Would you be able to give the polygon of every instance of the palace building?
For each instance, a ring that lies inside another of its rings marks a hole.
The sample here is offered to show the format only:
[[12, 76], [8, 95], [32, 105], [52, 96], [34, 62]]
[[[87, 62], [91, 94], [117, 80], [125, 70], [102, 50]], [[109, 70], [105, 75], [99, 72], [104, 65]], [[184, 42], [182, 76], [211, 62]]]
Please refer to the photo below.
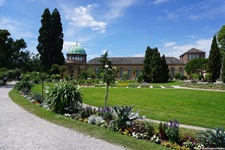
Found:
[[[100, 69], [101, 65], [99, 61], [101, 57], [97, 57], [87, 61], [87, 55], [85, 49], [76, 43], [76, 45], [72, 46], [68, 51], [66, 61], [66, 65], [67, 69], [66, 74], [69, 74], [71, 78], [77, 78], [84, 71], [88, 69], [90, 69], [94, 75], [97, 75]], [[109, 59], [112, 63], [112, 67], [116, 68], [116, 78], [122, 79], [125, 75], [127, 79], [137, 79], [141, 74], [141, 70], [143, 69], [144, 57], [109, 57]], [[187, 75], [184, 68], [185, 68], [185, 64], [192, 59], [197, 58], [205, 58], [205, 52], [194, 48], [193, 48], [181, 55], [180, 54], [180, 59], [173, 57], [164, 57], [166, 58], [166, 62], [168, 66], [170, 75], [174, 78], [175, 74], [180, 73], [180, 75]]]

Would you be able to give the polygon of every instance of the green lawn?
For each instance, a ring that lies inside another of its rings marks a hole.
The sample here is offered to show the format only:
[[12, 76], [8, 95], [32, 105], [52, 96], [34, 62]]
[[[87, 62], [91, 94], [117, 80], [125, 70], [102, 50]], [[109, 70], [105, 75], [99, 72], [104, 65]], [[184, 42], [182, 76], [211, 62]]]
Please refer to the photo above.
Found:
[[[207, 91], [194, 90], [178, 89], [164, 89], [126, 88], [109, 88], [109, 100], [108, 102], [109, 106], [122, 105], [134, 105], [134, 110], [139, 112], [140, 115], [144, 115], [148, 117], [148, 118], [165, 121], [176, 118], [180, 123], [185, 124], [194, 125], [203, 127], [207, 127], [211, 128], [217, 126], [221, 126], [225, 127], [225, 102], [224, 100], [225, 96], [225, 92]], [[95, 106], [103, 106], [104, 102], [105, 88], [82, 88], [83, 93], [84, 97], [84, 103]]]
[[[144, 115], [152, 119], [166, 121], [173, 120], [175, 117], [180, 123], [185, 124], [211, 128], [221, 126], [225, 127], [225, 103], [224, 99], [225, 95], [225, 92], [208, 91], [179, 89], [169, 88], [152, 88], [154, 89], [146, 88], [109, 88], [109, 100], [108, 102], [109, 106], [121, 105], [134, 105], [134, 110], [139, 112], [140, 115]], [[97, 106], [103, 106], [105, 93], [106, 88], [102, 87], [100, 88], [80, 88], [83, 92], [84, 98], [83, 102], [90, 105]], [[36, 85], [31, 89], [36, 93], [40, 93], [41, 89], [41, 85]], [[44, 85], [52, 86], [52, 83], [47, 83]]]

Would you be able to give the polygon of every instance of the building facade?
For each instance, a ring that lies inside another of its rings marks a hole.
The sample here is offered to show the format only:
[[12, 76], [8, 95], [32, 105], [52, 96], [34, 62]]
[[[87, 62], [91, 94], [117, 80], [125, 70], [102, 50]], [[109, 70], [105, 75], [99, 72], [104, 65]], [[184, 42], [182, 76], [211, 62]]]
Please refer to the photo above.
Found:
[[181, 55], [180, 56], [180, 60], [184, 62], [185, 64], [189, 62], [191, 60], [195, 58], [205, 58], [205, 52], [197, 49], [195, 48], [193, 48], [189, 50], [188, 51]]
[[[76, 45], [72, 46], [68, 51], [67, 55], [66, 62], [67, 69], [66, 74], [69, 74], [71, 78], [77, 78], [84, 71], [88, 69], [91, 70], [94, 75], [97, 75], [102, 65], [99, 60], [100, 60], [100, 56], [87, 61], [87, 55], [84, 49], [76, 43]], [[144, 61], [144, 57], [109, 57], [109, 59], [112, 63], [112, 65], [116, 70], [116, 78], [123, 79], [123, 78], [130, 79], [136, 79], [141, 75], [143, 68]], [[185, 71], [185, 64], [192, 59], [202, 57], [200, 58], [205, 58], [205, 52], [194, 48], [193, 48], [188, 51], [180, 56], [180, 60], [174, 57], [166, 57], [165, 56], [167, 65], [168, 65], [170, 76], [174, 78], [175, 74], [180, 73], [180, 75], [187, 75]]]

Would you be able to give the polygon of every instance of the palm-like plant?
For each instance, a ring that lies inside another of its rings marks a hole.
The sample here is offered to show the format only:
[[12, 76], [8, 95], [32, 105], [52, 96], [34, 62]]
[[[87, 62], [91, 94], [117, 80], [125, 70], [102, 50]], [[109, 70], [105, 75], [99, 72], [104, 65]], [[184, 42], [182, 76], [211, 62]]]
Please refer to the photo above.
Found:
[[71, 83], [64, 83], [62, 84], [56, 85], [55, 87], [51, 89], [46, 92], [46, 98], [48, 103], [49, 103], [52, 110], [57, 113], [63, 114], [67, 111], [69, 111], [71, 113], [77, 112], [80, 107], [81, 109], [82, 105], [82, 95], [78, 87]]
[[128, 127], [132, 125], [132, 121], [138, 118], [138, 114], [136, 113], [132, 113], [133, 106], [126, 106], [118, 107], [120, 106], [116, 106], [112, 108], [115, 110], [115, 111], [117, 115], [117, 119], [113, 122], [117, 124], [117, 128], [120, 129], [124, 130]]
[[206, 141], [208, 141], [206, 142], [211, 144], [209, 146], [215, 147], [216, 145], [216, 147], [225, 148], [225, 133], [223, 127], [217, 127], [219, 128], [215, 128], [214, 127], [215, 131], [211, 130], [206, 130], [206, 132], [201, 132], [199, 133], [200, 137], [202, 134], [204, 138], [205, 137], [208, 140], [203, 140]]

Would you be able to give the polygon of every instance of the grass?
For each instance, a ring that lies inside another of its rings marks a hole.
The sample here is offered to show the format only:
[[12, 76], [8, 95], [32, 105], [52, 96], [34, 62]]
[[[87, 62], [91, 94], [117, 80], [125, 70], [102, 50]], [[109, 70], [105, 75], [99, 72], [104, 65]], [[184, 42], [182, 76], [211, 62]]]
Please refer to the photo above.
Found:
[[[134, 105], [134, 110], [139, 112], [140, 115], [144, 115], [149, 118], [157, 120], [166, 121], [173, 120], [175, 117], [180, 123], [185, 124], [198, 126], [210, 128], [221, 126], [225, 127], [225, 103], [224, 99], [225, 95], [225, 92], [207, 91], [196, 90], [178, 89], [161, 89], [139, 88], [141, 89], [133, 88], [109, 88], [109, 95], [108, 106], [123, 105]], [[84, 103], [94, 106], [103, 106], [104, 102], [105, 88], [82, 88], [84, 96]]]
[[[224, 99], [225, 95], [225, 92], [208, 91], [194, 90], [181, 89], [167, 88], [152, 88], [154, 89], [146, 88], [139, 88], [141, 89], [133, 88], [109, 88], [109, 97], [108, 106], [123, 105], [134, 105], [134, 110], [139, 112], [140, 115], [144, 115], [149, 118], [157, 120], [166, 121], [173, 120], [175, 117], [180, 123], [185, 124], [211, 128], [220, 126], [225, 127], [225, 103]], [[105, 88], [82, 88], [83, 93], [84, 97], [84, 103], [94, 106], [103, 106], [104, 104]], [[41, 92], [41, 85], [35, 85], [32, 89], [32, 91]], [[52, 83], [45, 85], [52, 86]]]
[[102, 139], [108, 142], [123, 146], [127, 149], [140, 150], [138, 149], [143, 150], [154, 149], [159, 150], [166, 149], [165, 147], [153, 143], [147, 142], [143, 140], [138, 140], [128, 136], [126, 136], [116, 132], [113, 132], [108, 129], [103, 128], [85, 123], [71, 119], [68, 118], [61, 115], [56, 114], [50, 111], [48, 111], [38, 106], [34, 105], [26, 100], [18, 94], [18, 92], [12, 89], [9, 93], [10, 98], [16, 103], [23, 108], [29, 112], [35, 114], [35, 115], [53, 123], [72, 129], [76, 131], [84, 133], [84, 134], [92, 136], [97, 138]]

